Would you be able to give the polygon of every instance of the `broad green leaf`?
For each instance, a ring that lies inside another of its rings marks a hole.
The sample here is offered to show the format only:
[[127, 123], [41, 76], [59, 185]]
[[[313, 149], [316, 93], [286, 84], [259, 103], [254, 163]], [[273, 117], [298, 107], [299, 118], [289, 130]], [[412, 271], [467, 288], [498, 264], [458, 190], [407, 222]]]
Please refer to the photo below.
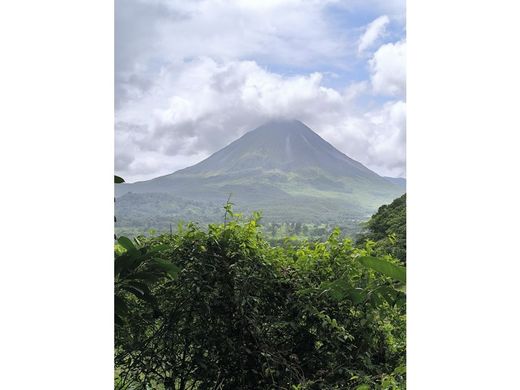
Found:
[[124, 236], [122, 236], [118, 238], [118, 243], [123, 247], [130, 253], [135, 253], [137, 250], [135, 246], [132, 241], [128, 238]]
[[370, 386], [366, 384], [362, 384], [364, 385], [357, 386], [355, 390], [370, 390]]
[[124, 179], [116, 175], [114, 175], [114, 183], [117, 184], [123, 183], [125, 182]]
[[180, 268], [177, 266], [169, 262], [160, 260], [158, 259], [154, 259], [154, 263], [162, 270], [167, 272], [172, 278], [176, 278], [179, 272], [180, 272]]
[[333, 286], [329, 289], [329, 293], [332, 298], [339, 301], [344, 299], [347, 293], [348, 292], [344, 289], [338, 286]]
[[135, 257], [129, 256], [127, 252], [122, 255], [115, 258], [114, 265], [114, 272], [115, 276], [123, 276], [133, 271], [139, 264]]
[[141, 289], [132, 285], [123, 285], [121, 288], [131, 293], [137, 297], [138, 298], [142, 298], [145, 294], [145, 292]]
[[366, 295], [364, 291], [361, 289], [357, 288], [349, 291], [349, 295], [352, 300], [354, 304], [358, 304], [362, 302], [365, 299]]
[[355, 288], [351, 286], [347, 279], [342, 278], [332, 282], [321, 283], [320, 288], [325, 289], [333, 299], [340, 301], [347, 297], [351, 299], [354, 304], [358, 304], [364, 301], [366, 295], [364, 291], [359, 288]]
[[383, 259], [368, 256], [364, 256], [359, 258], [359, 262], [365, 266], [401, 282], [406, 283], [406, 268], [389, 262]]

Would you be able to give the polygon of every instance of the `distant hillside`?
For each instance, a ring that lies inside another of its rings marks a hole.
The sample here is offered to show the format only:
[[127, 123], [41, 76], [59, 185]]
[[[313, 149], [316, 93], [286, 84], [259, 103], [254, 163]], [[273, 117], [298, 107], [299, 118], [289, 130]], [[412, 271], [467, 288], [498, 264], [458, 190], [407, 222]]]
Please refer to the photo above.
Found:
[[[262, 210], [265, 221], [288, 221], [310, 223], [322, 222], [341, 223], [358, 221], [369, 217], [377, 208], [404, 193], [402, 186], [382, 177], [339, 151], [300, 121], [272, 121], [251, 131], [199, 163], [168, 175], [142, 182], [116, 185], [116, 211], [119, 226], [147, 227], [154, 222], [164, 221], [192, 220], [204, 222], [219, 215], [212, 210], [225, 204], [230, 195], [236, 210], [248, 213], [255, 210]], [[183, 207], [184, 202], [196, 202], [196, 207]]]
[[397, 185], [401, 187], [402, 188], [406, 188], [406, 179], [404, 178], [398, 177], [396, 178], [392, 177], [388, 177], [384, 176], [384, 178]]

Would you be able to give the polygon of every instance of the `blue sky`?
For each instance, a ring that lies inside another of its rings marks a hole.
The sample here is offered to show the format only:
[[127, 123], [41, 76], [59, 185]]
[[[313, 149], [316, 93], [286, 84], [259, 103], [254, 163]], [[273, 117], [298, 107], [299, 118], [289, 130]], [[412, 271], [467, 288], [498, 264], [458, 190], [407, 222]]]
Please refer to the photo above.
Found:
[[116, 172], [131, 181], [147, 179], [172, 172], [198, 162], [246, 132], [272, 118], [292, 118], [301, 120], [343, 152], [382, 175], [405, 177], [406, 103], [405, 89], [406, 83], [405, 57], [406, 51], [404, 1], [348, 0], [262, 0], [198, 0], [189, 2], [177, 0], [116, 0], [115, 68], [116, 116]]

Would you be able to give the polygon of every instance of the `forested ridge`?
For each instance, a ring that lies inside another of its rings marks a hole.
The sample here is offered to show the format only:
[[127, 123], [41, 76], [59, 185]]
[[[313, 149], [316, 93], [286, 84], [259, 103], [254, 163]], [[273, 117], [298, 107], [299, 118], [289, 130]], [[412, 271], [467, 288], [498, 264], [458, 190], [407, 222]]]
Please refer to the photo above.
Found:
[[115, 248], [115, 389], [358, 389], [405, 389], [406, 313], [406, 272], [403, 264], [406, 258], [406, 205], [404, 196], [382, 208], [368, 221], [364, 234], [355, 241], [345, 237], [335, 228], [326, 240], [310, 241], [303, 239], [274, 243], [267, 240], [260, 226], [261, 216], [258, 212], [246, 217], [235, 214], [230, 203], [225, 206], [223, 223], [202, 226], [192, 223], [181, 225], [174, 233], [131, 239], [119, 236]]
[[368, 241], [373, 241], [377, 243], [377, 250], [381, 253], [389, 253], [406, 263], [406, 193], [388, 205], [381, 206], [365, 225], [365, 230], [357, 239], [358, 244], [362, 244]]

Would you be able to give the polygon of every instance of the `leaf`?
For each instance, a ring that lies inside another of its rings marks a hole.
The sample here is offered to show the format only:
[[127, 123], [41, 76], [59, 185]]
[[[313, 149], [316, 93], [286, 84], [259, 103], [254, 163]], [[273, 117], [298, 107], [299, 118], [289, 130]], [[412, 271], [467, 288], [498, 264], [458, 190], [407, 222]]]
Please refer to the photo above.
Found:
[[394, 289], [390, 287], [386, 286], [380, 288], [378, 292], [379, 292], [384, 299], [392, 306], [395, 302], [399, 293]]
[[117, 184], [124, 183], [125, 181], [124, 179], [116, 175], [114, 175], [114, 183]]
[[140, 259], [133, 256], [129, 256], [127, 251], [124, 254], [116, 257], [114, 263], [114, 274], [117, 278], [117, 276], [125, 276], [139, 266], [140, 262]]
[[370, 390], [370, 386], [366, 384], [361, 385], [357, 386], [355, 390]]
[[114, 246], [114, 251], [116, 256], [121, 256], [126, 250], [120, 244], [116, 243]]
[[170, 275], [170, 277], [175, 278], [177, 277], [181, 269], [177, 266], [172, 263], [166, 261], [158, 260], [160, 259], [155, 259], [153, 260], [156, 266]]
[[145, 292], [141, 289], [132, 285], [123, 285], [121, 288], [131, 293], [137, 297], [138, 298], [142, 298], [145, 294]]
[[114, 295], [114, 300], [115, 298], [114, 305], [115, 313], [119, 316], [123, 316], [127, 314], [128, 310], [126, 303], [122, 298], [116, 295]]
[[125, 285], [121, 287], [121, 288], [131, 293], [138, 298], [143, 300], [153, 305], [156, 303], [155, 299], [150, 290], [146, 284], [132, 281]]
[[365, 300], [366, 294], [362, 289], [352, 287], [349, 282], [348, 279], [344, 277], [332, 282], [325, 282], [320, 285], [320, 289], [325, 289], [328, 293], [334, 300], [341, 301], [347, 297], [351, 299], [354, 304], [359, 304]]
[[361, 289], [357, 288], [349, 291], [350, 298], [351, 298], [354, 304], [359, 304], [364, 301], [366, 295], [364, 291]]
[[320, 286], [320, 288], [325, 290], [333, 299], [339, 301], [344, 299], [347, 294], [349, 286], [342, 278], [333, 282], [323, 282]]
[[124, 236], [122, 236], [118, 238], [118, 243], [130, 253], [134, 253], [138, 251], [132, 241], [128, 238]]
[[169, 247], [169, 246], [165, 244], [160, 244], [162, 245], [157, 245], [150, 248], [147, 253], [151, 254], [154, 253], [160, 252], [168, 249]]
[[383, 259], [367, 256], [363, 256], [358, 259], [361, 264], [376, 271], [392, 278], [401, 282], [406, 283], [406, 268], [389, 262]]

